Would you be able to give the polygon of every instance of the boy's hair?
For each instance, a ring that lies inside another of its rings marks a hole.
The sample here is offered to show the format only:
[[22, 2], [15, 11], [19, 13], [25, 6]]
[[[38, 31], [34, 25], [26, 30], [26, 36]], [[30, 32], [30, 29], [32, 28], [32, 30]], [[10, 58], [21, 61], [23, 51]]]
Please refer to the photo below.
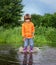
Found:
[[24, 21], [29, 19], [31, 22], [31, 18], [30, 14], [25, 14], [24, 19]]

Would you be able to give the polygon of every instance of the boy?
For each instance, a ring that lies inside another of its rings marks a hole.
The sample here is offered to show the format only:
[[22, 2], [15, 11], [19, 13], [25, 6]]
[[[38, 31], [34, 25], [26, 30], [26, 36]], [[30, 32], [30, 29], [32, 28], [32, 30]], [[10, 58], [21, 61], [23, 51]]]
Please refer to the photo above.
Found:
[[32, 52], [34, 43], [33, 43], [34, 31], [34, 25], [31, 21], [31, 16], [28, 14], [27, 13], [24, 17], [24, 23], [22, 25], [22, 35], [24, 42], [24, 52], [27, 52], [28, 42], [30, 46], [30, 52]]

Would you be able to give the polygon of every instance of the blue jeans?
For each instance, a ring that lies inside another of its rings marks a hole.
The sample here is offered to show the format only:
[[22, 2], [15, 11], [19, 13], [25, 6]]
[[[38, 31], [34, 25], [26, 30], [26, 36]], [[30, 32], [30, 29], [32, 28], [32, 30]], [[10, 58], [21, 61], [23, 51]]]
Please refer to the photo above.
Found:
[[33, 40], [32, 38], [26, 38], [24, 41], [24, 47], [28, 48], [27, 47], [29, 44], [31, 48], [32, 49], [34, 45]]

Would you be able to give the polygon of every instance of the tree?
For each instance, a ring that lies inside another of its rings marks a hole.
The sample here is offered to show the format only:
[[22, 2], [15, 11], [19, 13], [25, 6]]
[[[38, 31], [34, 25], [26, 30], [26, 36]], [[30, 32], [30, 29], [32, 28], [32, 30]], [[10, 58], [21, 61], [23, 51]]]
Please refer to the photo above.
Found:
[[20, 21], [19, 21], [21, 18], [23, 11], [22, 12], [23, 7], [22, 3], [21, 5], [22, 0], [0, 0], [0, 26], [7, 26], [5, 27], [10, 26], [18, 26], [20, 23]]
[[52, 27], [55, 27], [56, 29], [56, 13], [54, 13], [52, 17]]
[[48, 13], [44, 15], [42, 19], [42, 26], [51, 27], [56, 27], [56, 13], [52, 14], [48, 14]]
[[31, 15], [32, 21], [34, 24], [34, 25], [39, 27], [41, 23], [41, 20], [42, 16], [41, 15], [33, 14]]
[[47, 14], [44, 15], [42, 19], [42, 26], [44, 26], [48, 27], [52, 26], [52, 22], [51, 21], [52, 15], [47, 13]]
[[32, 19], [32, 21], [35, 25], [35, 26], [39, 27], [41, 24], [41, 26], [50, 27], [55, 27], [56, 29], [56, 13], [52, 14], [47, 13], [43, 15], [43, 16], [35, 14], [33, 14], [31, 15]]

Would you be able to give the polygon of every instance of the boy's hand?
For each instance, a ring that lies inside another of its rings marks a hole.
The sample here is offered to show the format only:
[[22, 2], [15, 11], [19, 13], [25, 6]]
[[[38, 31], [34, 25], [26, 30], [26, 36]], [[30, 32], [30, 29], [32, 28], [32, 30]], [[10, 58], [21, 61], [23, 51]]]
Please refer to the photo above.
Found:
[[34, 34], [33, 37], [34, 38], [35, 38]]
[[35, 36], [33, 32], [32, 35], [33, 33], [33, 38], [35, 38]]
[[23, 38], [23, 41], [25, 41], [25, 38]]

